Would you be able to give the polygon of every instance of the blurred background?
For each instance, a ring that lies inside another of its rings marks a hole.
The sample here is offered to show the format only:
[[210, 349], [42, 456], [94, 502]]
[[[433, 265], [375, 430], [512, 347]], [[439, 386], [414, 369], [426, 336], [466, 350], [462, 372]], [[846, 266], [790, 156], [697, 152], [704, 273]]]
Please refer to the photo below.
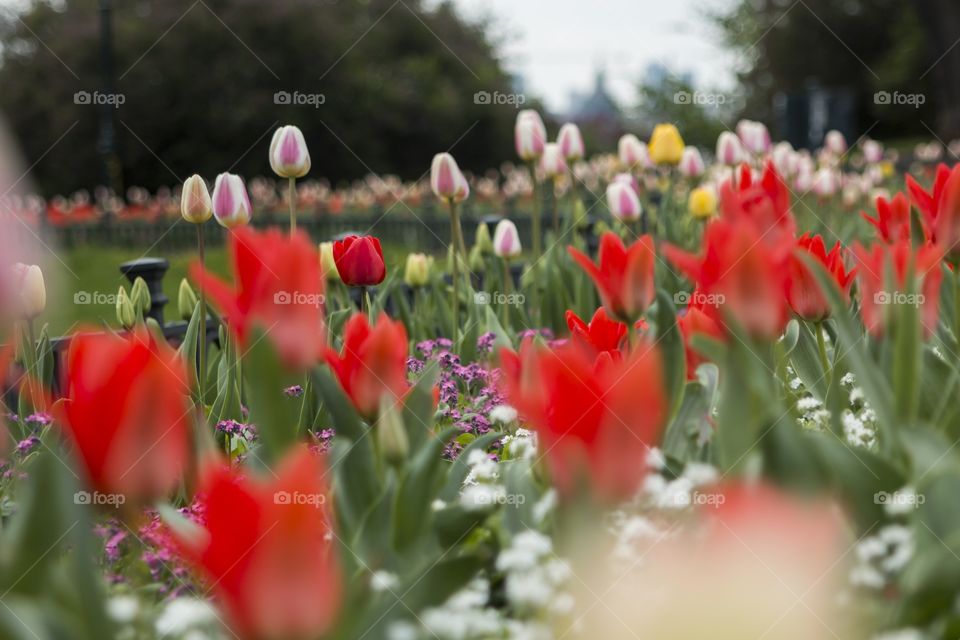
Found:
[[837, 127], [852, 141], [865, 134], [892, 144], [960, 137], [960, 5], [953, 0], [610, 0], [595, 2], [567, 0], [270, 0], [0, 0], [0, 108], [29, 168], [34, 190], [47, 197], [106, 184], [121, 195], [132, 185], [151, 190], [177, 184], [193, 171], [209, 177], [227, 169], [249, 177], [266, 173], [264, 150], [277, 124], [297, 124], [304, 130], [313, 158], [312, 176], [327, 177], [333, 185], [371, 173], [420, 178], [436, 151], [452, 148], [461, 166], [479, 173], [513, 157], [512, 126], [518, 107], [543, 109], [549, 124], [574, 119], [584, 130], [589, 152], [608, 151], [625, 130], [645, 136], [657, 121], [676, 121], [689, 143], [713, 148], [717, 134], [745, 116], [769, 123], [774, 134], [802, 148], [819, 145], [826, 130]]

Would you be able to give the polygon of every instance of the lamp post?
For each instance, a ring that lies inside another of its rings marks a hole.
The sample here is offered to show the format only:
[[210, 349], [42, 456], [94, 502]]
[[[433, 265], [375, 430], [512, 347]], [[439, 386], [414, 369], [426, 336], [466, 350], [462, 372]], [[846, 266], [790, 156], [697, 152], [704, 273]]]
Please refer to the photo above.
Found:
[[[117, 136], [114, 118], [115, 107], [109, 101], [101, 100], [98, 106], [99, 124], [99, 136], [97, 146], [103, 162], [102, 172], [102, 182], [119, 196], [123, 196], [122, 169], [117, 150]], [[112, 18], [112, 0], [99, 0], [100, 24], [100, 47], [101, 81], [105, 96], [113, 96], [115, 92], [114, 82]]]

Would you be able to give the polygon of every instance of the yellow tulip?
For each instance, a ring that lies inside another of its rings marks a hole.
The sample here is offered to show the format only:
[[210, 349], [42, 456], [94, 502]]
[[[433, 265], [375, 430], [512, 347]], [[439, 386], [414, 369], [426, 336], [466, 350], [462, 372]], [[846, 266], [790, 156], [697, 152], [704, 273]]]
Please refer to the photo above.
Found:
[[340, 278], [333, 255], [333, 242], [324, 242], [319, 244], [319, 249], [322, 275], [328, 280], [339, 280]]
[[404, 280], [406, 284], [412, 287], [424, 286], [429, 282], [429, 262], [427, 256], [422, 253], [412, 253], [407, 256], [404, 275]]
[[649, 144], [649, 154], [652, 161], [658, 165], [678, 165], [682, 158], [685, 144], [677, 128], [671, 124], [659, 124], [654, 129]]
[[717, 197], [713, 189], [706, 187], [700, 187], [691, 191], [688, 203], [689, 212], [693, 217], [703, 219], [709, 218], [715, 214], [717, 210]]

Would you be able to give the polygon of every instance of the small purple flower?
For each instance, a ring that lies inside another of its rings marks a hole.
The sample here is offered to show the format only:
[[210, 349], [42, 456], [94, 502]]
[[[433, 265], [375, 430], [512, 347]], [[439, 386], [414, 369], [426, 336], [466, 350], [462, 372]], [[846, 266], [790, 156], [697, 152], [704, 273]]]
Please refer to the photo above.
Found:
[[304, 390], [301, 385], [293, 385], [293, 386], [286, 388], [283, 392], [286, 396], [291, 397], [299, 397], [303, 395]]
[[407, 358], [407, 368], [409, 373], [417, 374], [422, 372], [426, 363], [412, 356]]
[[38, 412], [33, 414], [32, 414], [25, 419], [24, 423], [33, 423], [42, 426], [46, 426], [52, 423], [52, 417], [50, 414], [43, 412]]
[[497, 336], [492, 332], [486, 332], [479, 337], [477, 341], [477, 348], [480, 353], [491, 353]]
[[16, 445], [16, 452], [21, 456], [25, 456], [33, 450], [40, 443], [40, 439], [35, 436], [29, 436]]

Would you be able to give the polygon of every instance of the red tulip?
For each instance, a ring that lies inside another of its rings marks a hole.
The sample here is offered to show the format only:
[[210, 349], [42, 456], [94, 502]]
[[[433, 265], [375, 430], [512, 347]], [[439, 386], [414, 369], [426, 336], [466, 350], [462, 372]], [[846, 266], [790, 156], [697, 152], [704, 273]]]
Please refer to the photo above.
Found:
[[301, 445], [285, 458], [271, 481], [251, 478], [223, 464], [217, 464], [205, 471], [199, 489], [200, 499], [205, 508], [205, 526], [201, 535], [191, 535], [185, 531], [172, 531], [182, 554], [201, 571], [215, 594], [233, 635], [242, 640], [258, 640], [318, 637], [331, 627], [341, 602], [340, 575], [324, 507], [328, 491], [322, 482], [324, 467], [321, 458]]
[[755, 225], [764, 241], [778, 242], [781, 235], [791, 236], [795, 235], [796, 224], [791, 213], [789, 189], [778, 173], [772, 161], [768, 161], [759, 182], [754, 182], [750, 167], [744, 163], [741, 169], [740, 183], [736, 187], [729, 181], [722, 183], [720, 197], [720, 209], [723, 217], [734, 223]]
[[566, 321], [572, 337], [576, 341], [591, 348], [597, 353], [609, 352], [613, 357], [619, 358], [620, 354], [620, 348], [628, 332], [627, 324], [608, 318], [603, 306], [596, 310], [589, 323], [585, 322], [571, 310], [566, 311]]
[[910, 211], [910, 204], [906, 196], [902, 193], [897, 193], [891, 201], [881, 196], [877, 197], [876, 202], [877, 217], [873, 218], [869, 217], [864, 211], [860, 215], [876, 229], [882, 241], [888, 243], [893, 243], [899, 240], [909, 240], [911, 236]]
[[376, 416], [381, 398], [385, 395], [394, 399], [401, 399], [408, 390], [407, 373], [408, 339], [404, 325], [382, 313], [373, 327], [369, 325], [366, 315], [358, 312], [347, 321], [344, 331], [342, 354], [328, 348], [326, 354], [326, 360], [359, 413], [369, 419]]
[[941, 163], [938, 168], [932, 193], [925, 192], [911, 176], [907, 175], [907, 184], [910, 195], [921, 214], [921, 221], [927, 240], [936, 243], [946, 254], [956, 254], [960, 249], [960, 164], [951, 169]]
[[821, 235], [804, 234], [797, 242], [797, 247], [788, 265], [788, 278], [787, 299], [790, 306], [798, 316], [806, 320], [816, 322], [826, 319], [830, 314], [830, 307], [816, 278], [802, 258], [801, 254], [811, 256], [817, 260], [833, 278], [841, 292], [847, 294], [852, 283], [855, 270], [847, 271], [844, 264], [844, 256], [839, 240], [827, 254]]
[[677, 319], [679, 329], [684, 339], [687, 377], [690, 381], [696, 378], [696, 369], [703, 363], [709, 361], [692, 347], [692, 336], [697, 335], [702, 335], [722, 341], [726, 337], [723, 329], [709, 312], [695, 302], [703, 297], [696, 291], [692, 297], [694, 301]]
[[931, 242], [937, 241], [936, 233], [939, 214], [946, 191], [947, 184], [951, 177], [952, 173], [949, 167], [943, 163], [937, 167], [934, 183], [930, 192], [926, 191], [910, 174], [906, 176], [907, 189], [911, 200], [920, 212], [920, 220], [927, 240]]
[[378, 239], [371, 236], [348, 236], [342, 240], [336, 241], [333, 246], [334, 260], [339, 274], [343, 282], [350, 286], [371, 286], [379, 284], [384, 280], [386, 272], [382, 250]]
[[673, 245], [664, 245], [664, 255], [694, 283], [702, 296], [715, 300], [710, 315], [724, 326], [730, 316], [750, 335], [758, 339], [775, 340], [781, 335], [789, 318], [786, 302], [786, 269], [793, 243], [793, 238], [782, 234], [769, 234], [767, 243], [754, 225], [719, 219], [710, 223], [705, 232], [702, 256], [695, 256]]
[[570, 255], [592, 279], [600, 295], [603, 304], [610, 316], [631, 325], [639, 318], [653, 302], [655, 295], [655, 251], [652, 237], [648, 235], [641, 236], [630, 247], [625, 247], [620, 237], [611, 232], [605, 232], [601, 239], [599, 253], [599, 264], [595, 264], [584, 254], [572, 246], [567, 247]]
[[[940, 265], [942, 251], [938, 246], [929, 244], [914, 249], [908, 240], [901, 240], [891, 245], [875, 244], [869, 250], [857, 243], [852, 248], [857, 261], [858, 279], [861, 301], [861, 314], [865, 326], [872, 335], [879, 337], [885, 333], [889, 313], [902, 303], [919, 306], [925, 336], [928, 337], [937, 329], [940, 287], [943, 276]], [[908, 288], [907, 273], [913, 273], [914, 285]], [[885, 276], [889, 273], [895, 279], [890, 283]]]
[[667, 416], [668, 406], [663, 383], [660, 355], [653, 346], [642, 346], [618, 361], [605, 354], [596, 357], [581, 345], [568, 343], [553, 350], [539, 349], [527, 342], [518, 354], [505, 350], [501, 353], [506, 391], [510, 402], [537, 432], [549, 465], [553, 482], [563, 497], [572, 497], [581, 486], [589, 486], [595, 499], [614, 502], [633, 497], [645, 475], [644, 459], [650, 445], [656, 442]]
[[187, 463], [191, 439], [188, 379], [183, 363], [165, 343], [156, 343], [147, 332], [138, 332], [126, 338], [105, 334], [79, 334], [72, 337], [67, 362], [67, 390], [64, 403], [57, 405], [57, 416], [74, 443], [92, 488], [99, 492], [124, 497], [117, 503], [146, 501], [164, 496], [176, 486]]
[[230, 234], [229, 243], [236, 286], [232, 288], [195, 264], [192, 269], [193, 277], [227, 317], [229, 328], [242, 344], [247, 344], [252, 326], [263, 330], [275, 345], [285, 363], [297, 369], [309, 368], [322, 355], [324, 342], [323, 283], [317, 249], [303, 232], [291, 235], [273, 229], [260, 233], [246, 227], [238, 227]]

